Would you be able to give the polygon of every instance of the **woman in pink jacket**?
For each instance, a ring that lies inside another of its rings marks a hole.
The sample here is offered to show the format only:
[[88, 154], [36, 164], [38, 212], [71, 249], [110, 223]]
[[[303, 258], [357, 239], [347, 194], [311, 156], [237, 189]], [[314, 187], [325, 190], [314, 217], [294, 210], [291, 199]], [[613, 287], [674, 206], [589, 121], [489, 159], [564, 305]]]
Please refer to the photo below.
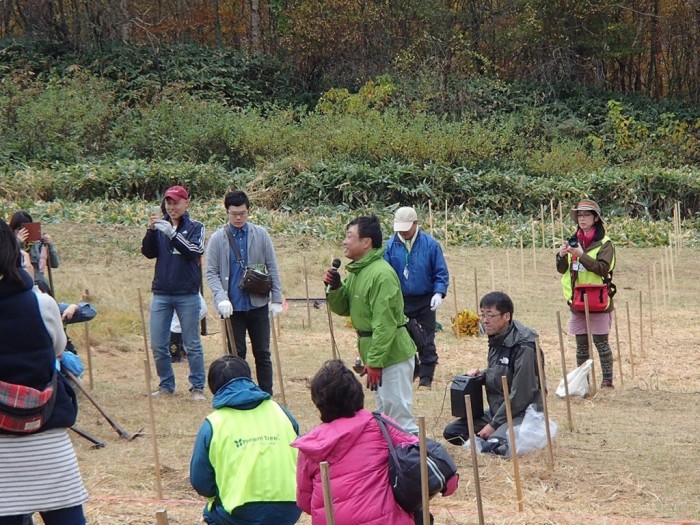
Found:
[[[339, 360], [327, 361], [311, 381], [311, 398], [319, 411], [323, 423], [293, 442], [292, 446], [299, 449], [297, 472], [297, 505], [305, 512], [312, 515], [312, 525], [325, 525], [326, 521], [319, 463], [326, 460], [329, 464], [331, 492], [336, 525], [414, 525], [413, 515], [403, 510], [395, 501], [388, 479], [388, 446], [371, 412], [363, 409], [364, 397], [362, 386], [353, 373]], [[393, 444], [415, 443], [418, 439], [409, 434], [405, 434], [387, 425]]]

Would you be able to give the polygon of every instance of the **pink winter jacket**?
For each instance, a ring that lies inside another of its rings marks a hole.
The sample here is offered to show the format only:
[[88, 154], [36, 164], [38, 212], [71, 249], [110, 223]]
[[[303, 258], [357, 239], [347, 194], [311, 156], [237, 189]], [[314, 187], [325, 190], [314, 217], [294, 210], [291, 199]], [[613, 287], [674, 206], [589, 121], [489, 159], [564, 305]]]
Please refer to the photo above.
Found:
[[[362, 409], [354, 417], [338, 419], [329, 423], [323, 423], [293, 442], [292, 446], [299, 449], [297, 472], [297, 505], [305, 512], [312, 515], [312, 525], [326, 525], [321, 476], [319, 462], [328, 461], [333, 507], [336, 525], [414, 525], [413, 516], [404, 510], [395, 502], [388, 478], [388, 446], [371, 412]], [[417, 438], [409, 434], [405, 434], [387, 425], [387, 429], [395, 445], [418, 442]]]

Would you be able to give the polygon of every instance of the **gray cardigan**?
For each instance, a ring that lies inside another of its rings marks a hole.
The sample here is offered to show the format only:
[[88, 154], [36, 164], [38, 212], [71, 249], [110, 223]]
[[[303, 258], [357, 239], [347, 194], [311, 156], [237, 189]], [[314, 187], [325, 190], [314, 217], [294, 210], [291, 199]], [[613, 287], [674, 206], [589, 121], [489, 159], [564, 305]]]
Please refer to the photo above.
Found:
[[[281, 282], [275, 252], [269, 234], [265, 228], [247, 222], [248, 227], [247, 238], [247, 264], [258, 269], [263, 268], [271, 276], [272, 286], [270, 296], [250, 294], [251, 305], [256, 308], [264, 306], [269, 302], [282, 303]], [[215, 231], [209, 241], [206, 254], [206, 279], [214, 297], [215, 305], [224, 300], [231, 300], [228, 296], [230, 267], [230, 249], [226, 231], [227, 225]], [[238, 263], [234, 259], [234, 264]]]

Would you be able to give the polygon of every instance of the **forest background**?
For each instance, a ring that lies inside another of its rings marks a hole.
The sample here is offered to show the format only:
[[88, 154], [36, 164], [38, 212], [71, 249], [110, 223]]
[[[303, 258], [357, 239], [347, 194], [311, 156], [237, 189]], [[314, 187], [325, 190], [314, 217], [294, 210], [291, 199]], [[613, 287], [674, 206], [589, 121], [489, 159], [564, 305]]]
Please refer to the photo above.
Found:
[[617, 241], [631, 246], [668, 243], [673, 205], [680, 202], [688, 243], [696, 243], [700, 201], [700, 52], [700, 3], [691, 1], [490, 1], [205, 0], [86, 0], [0, 0], [0, 196], [3, 215], [18, 207], [31, 207], [43, 220], [142, 224], [147, 214], [142, 200], [157, 200], [165, 187], [177, 181], [188, 187], [208, 218], [226, 188], [245, 187], [262, 208], [295, 215], [295, 221], [264, 216], [259, 220], [273, 229], [337, 240], [348, 213], [367, 208], [388, 217], [395, 206], [408, 203], [448, 214], [456, 226], [449, 240], [457, 244], [490, 245], [533, 241], [528, 220], [562, 201], [566, 207], [585, 194], [601, 201]]

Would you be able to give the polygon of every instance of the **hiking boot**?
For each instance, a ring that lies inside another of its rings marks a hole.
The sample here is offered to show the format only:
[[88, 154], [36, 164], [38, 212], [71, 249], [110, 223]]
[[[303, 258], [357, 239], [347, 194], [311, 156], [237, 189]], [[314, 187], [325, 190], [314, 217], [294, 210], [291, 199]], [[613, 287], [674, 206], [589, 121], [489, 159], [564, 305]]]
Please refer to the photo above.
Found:
[[191, 394], [192, 400], [197, 401], [206, 401], [206, 397], [203, 391], [203, 389], [194, 388], [191, 390]]
[[156, 391], [152, 392], [151, 395], [153, 397], [163, 397], [170, 396], [174, 395], [174, 392], [169, 391], [164, 388], [160, 387]]
[[421, 377], [419, 383], [418, 387], [424, 387], [428, 389], [431, 389], [432, 385], [432, 379], [429, 377]]
[[607, 388], [610, 389], [614, 389], [613, 380], [611, 379], [603, 379], [601, 383], [601, 389]]

